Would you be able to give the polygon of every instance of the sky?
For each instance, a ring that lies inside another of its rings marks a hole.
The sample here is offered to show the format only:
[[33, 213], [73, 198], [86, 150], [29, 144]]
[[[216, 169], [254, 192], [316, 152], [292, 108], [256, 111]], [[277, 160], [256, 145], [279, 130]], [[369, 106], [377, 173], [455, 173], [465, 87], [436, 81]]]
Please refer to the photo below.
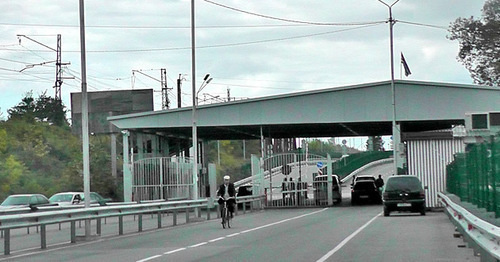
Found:
[[[213, 79], [199, 94], [200, 103], [211, 103], [210, 97], [228, 98], [243, 99], [390, 80], [390, 60], [389, 37], [388, 8], [376, 0], [289, 0], [285, 1], [243, 0], [195, 0], [196, 20], [196, 86], [199, 87], [208, 72]], [[176, 78], [182, 77], [182, 107], [192, 106], [191, 43], [191, 0], [185, 0], [85, 0], [85, 10], [88, 92], [101, 91], [154, 88], [155, 110], [162, 109], [160, 77], [160, 69], [166, 69], [168, 92], [172, 108], [177, 108]], [[61, 35], [63, 68], [62, 101], [70, 109], [70, 93], [81, 92], [80, 34], [78, 1], [32, 0], [0, 0], [0, 110], [3, 120], [7, 118], [7, 110], [20, 102], [27, 92], [32, 91], [35, 97], [44, 92], [54, 97], [55, 67], [56, 52], [48, 48], [56, 48], [57, 33]], [[396, 21], [394, 28], [395, 77], [400, 79], [400, 52], [404, 54], [412, 73], [409, 77], [401, 76], [409, 80], [473, 84], [469, 72], [456, 60], [459, 42], [447, 40], [449, 24], [459, 17], [480, 17], [484, 0], [399, 0], [391, 10]]]

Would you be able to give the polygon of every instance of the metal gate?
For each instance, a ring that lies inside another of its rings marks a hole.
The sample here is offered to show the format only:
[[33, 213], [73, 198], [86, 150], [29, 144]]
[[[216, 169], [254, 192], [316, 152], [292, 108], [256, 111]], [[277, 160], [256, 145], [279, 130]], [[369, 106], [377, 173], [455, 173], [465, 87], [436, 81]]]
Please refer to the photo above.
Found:
[[267, 207], [274, 207], [314, 206], [327, 204], [326, 192], [326, 181], [316, 182], [313, 179], [321, 173], [320, 169], [327, 164], [327, 158], [316, 155], [297, 153], [286, 153], [271, 156], [263, 160], [263, 169], [265, 193], [267, 197]]
[[192, 162], [190, 158], [163, 157], [142, 159], [134, 162], [132, 171], [133, 175], [133, 179], [132, 192], [134, 201], [141, 200], [151, 200], [164, 199], [168, 200], [179, 199], [186, 199], [190, 198], [193, 184], [192, 173]]

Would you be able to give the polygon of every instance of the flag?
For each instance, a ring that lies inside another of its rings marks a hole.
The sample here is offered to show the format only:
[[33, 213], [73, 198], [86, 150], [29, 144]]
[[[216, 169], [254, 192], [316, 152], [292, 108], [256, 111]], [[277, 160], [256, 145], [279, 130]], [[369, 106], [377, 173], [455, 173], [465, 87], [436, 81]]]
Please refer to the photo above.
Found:
[[410, 69], [401, 51], [401, 62], [403, 65], [405, 72], [405, 76], [408, 77], [411, 73]]

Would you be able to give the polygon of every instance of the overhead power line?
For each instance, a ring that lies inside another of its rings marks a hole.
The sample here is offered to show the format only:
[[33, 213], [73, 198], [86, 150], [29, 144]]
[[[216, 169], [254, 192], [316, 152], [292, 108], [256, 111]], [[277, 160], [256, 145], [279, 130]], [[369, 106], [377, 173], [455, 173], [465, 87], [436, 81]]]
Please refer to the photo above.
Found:
[[427, 27], [439, 29], [442, 29], [447, 30], [448, 28], [449, 27], [433, 25], [429, 24], [420, 23], [405, 21], [401, 20], [397, 20], [397, 22], [413, 25]]
[[221, 7], [238, 12], [244, 13], [250, 15], [256, 16], [268, 19], [276, 20], [286, 22], [300, 24], [314, 25], [329, 26], [349, 26], [366, 25], [377, 24], [382, 21], [361, 22], [336, 23], [328, 22], [318, 22], [304, 21], [292, 19], [282, 18], [261, 14], [256, 13], [236, 8], [232, 7], [212, 1], [208, 0], [204, 0], [205, 2]]
[[[123, 25], [86, 25], [85, 28], [111, 29], [190, 29], [190, 26], [157, 26], [145, 25], [141, 26]], [[303, 24], [276, 24], [272, 25], [200, 25], [196, 27], [202, 29], [210, 29], [233, 28], [259, 28], [282, 27], [291, 27], [308, 26]], [[15, 26], [38, 27], [47, 27], [70, 28], [78, 28], [80, 25], [56, 24], [44, 24], [22, 23], [6, 23], [0, 22], [0, 25], [7, 26]]]
[[[385, 21], [382, 21], [375, 24], [371, 24], [349, 28], [342, 29], [324, 32], [311, 34], [301, 35], [288, 37], [269, 39], [260, 40], [244, 42], [235, 43], [221, 44], [201, 46], [197, 46], [196, 49], [201, 49], [227, 47], [257, 44], [289, 40], [304, 38], [337, 33], [371, 27], [381, 24], [385, 24]], [[184, 50], [188, 50], [192, 47], [172, 47], [170, 48], [161, 48], [139, 49], [110, 50], [88, 50], [87, 53], [121, 53], [144, 52], [172, 51]], [[11, 49], [5, 48], [7, 49], [0, 49], [0, 50], [15, 51], [25, 51], [23, 50]], [[46, 50], [28, 50], [31, 52], [35, 51], [40, 52], [46, 52]], [[81, 52], [79, 51], [64, 51], [67, 52]]]

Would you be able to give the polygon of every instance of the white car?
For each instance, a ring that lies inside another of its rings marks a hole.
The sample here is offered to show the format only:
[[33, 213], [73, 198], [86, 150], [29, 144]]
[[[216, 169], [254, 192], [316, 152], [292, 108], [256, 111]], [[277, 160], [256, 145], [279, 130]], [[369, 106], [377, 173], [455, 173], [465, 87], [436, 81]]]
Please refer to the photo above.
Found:
[[[61, 192], [63, 193], [59, 193], [55, 194], [48, 199], [53, 203], [57, 203], [61, 206], [68, 205], [84, 204], [84, 193], [82, 192]], [[93, 205], [105, 205], [106, 203], [111, 201], [112, 200], [108, 198], [104, 198], [97, 193], [91, 191], [90, 195], [91, 199], [90, 204]]]

